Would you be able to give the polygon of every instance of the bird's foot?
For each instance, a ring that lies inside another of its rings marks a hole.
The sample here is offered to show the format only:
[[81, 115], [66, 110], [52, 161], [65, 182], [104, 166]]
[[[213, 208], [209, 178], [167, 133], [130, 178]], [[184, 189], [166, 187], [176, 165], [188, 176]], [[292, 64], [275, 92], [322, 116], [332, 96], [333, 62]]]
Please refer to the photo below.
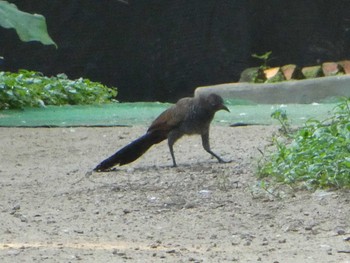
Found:
[[114, 167], [110, 168], [99, 168], [97, 167], [93, 169], [93, 172], [108, 172], [115, 171], [118, 170]]

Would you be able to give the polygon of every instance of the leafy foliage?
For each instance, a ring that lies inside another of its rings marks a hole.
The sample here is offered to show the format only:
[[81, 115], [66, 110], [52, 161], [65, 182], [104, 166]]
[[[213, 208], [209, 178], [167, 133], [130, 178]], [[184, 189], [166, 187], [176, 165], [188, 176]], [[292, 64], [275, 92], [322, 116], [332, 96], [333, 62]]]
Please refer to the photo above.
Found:
[[282, 128], [281, 129], [284, 135], [288, 135], [290, 131], [290, 126], [287, 115], [286, 111], [282, 109], [276, 109], [271, 115], [272, 118], [275, 119], [280, 123]]
[[262, 64], [258, 67], [257, 68], [253, 68], [254, 70], [249, 73], [251, 76], [250, 78], [251, 82], [256, 83], [265, 83], [267, 80], [264, 71], [265, 70], [269, 68], [268, 63], [269, 62], [272, 51], [269, 51], [265, 53], [260, 55], [256, 54], [252, 54], [251, 56], [261, 61]]
[[268, 62], [270, 59], [270, 57], [272, 53], [272, 51], [269, 51], [265, 53], [260, 55], [256, 54], [252, 54], [252, 57], [258, 59], [262, 61], [262, 65], [259, 67], [264, 70], [265, 69], [269, 68], [268, 63]]
[[97, 104], [109, 102], [117, 93], [116, 89], [109, 88], [99, 83], [91, 81], [87, 79], [80, 78], [76, 80], [69, 80], [65, 74], [60, 74], [55, 77], [47, 77], [38, 72], [22, 70], [17, 73], [0, 72], [0, 109], [11, 109], [27, 107], [35, 107], [49, 105], [59, 105], [70, 104], [74, 105], [79, 104]]
[[31, 14], [18, 10], [16, 6], [5, 1], [0, 1], [0, 26], [7, 28], [11, 28], [15, 29], [20, 39], [25, 42], [30, 41], [39, 41], [45, 45], [53, 45], [57, 48], [56, 43], [52, 40], [48, 34], [47, 29], [45, 17], [41, 15], [35, 14]]
[[[260, 177], [272, 176], [279, 182], [290, 184], [302, 183], [308, 188], [350, 188], [350, 97], [344, 100], [335, 108], [331, 117], [322, 121], [312, 120], [308, 120], [304, 126], [293, 133], [288, 133], [287, 136], [273, 138], [273, 144], [278, 150], [269, 156], [268, 159], [259, 170]], [[273, 117], [277, 117], [281, 122], [283, 127], [288, 127], [287, 121], [287, 117], [282, 117], [281, 113], [273, 113]], [[283, 132], [286, 129], [282, 128]]]

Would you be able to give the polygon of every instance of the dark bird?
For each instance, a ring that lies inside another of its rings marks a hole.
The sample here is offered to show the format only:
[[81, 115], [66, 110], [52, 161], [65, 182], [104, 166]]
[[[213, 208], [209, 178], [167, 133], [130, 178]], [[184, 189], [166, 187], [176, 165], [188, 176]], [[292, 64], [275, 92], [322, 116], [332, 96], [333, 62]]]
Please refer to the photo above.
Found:
[[174, 143], [185, 134], [188, 135], [201, 134], [203, 148], [220, 162], [225, 162], [221, 158], [210, 149], [209, 138], [209, 126], [216, 112], [220, 110], [230, 111], [224, 104], [221, 96], [214, 94], [210, 94], [208, 95], [199, 95], [192, 98], [188, 97], [180, 99], [177, 103], [160, 114], [152, 123], [145, 135], [144, 135], [127, 145], [108, 158], [103, 161], [94, 168], [94, 171], [104, 171], [116, 165], [124, 165], [133, 162], [145, 153], [152, 145], [157, 144], [166, 139], [168, 139], [168, 144], [174, 167], [177, 166], [175, 159], [173, 148]]

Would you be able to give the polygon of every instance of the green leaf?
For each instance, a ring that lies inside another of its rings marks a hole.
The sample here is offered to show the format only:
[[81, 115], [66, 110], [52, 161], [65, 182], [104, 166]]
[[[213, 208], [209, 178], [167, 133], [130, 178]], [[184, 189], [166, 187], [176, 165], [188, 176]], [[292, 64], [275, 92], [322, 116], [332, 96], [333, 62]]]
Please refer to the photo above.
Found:
[[269, 51], [265, 53], [260, 55], [256, 54], [252, 54], [252, 57], [263, 60], [268, 60], [270, 56], [272, 53], [272, 51]]
[[32, 41], [38, 41], [45, 45], [53, 45], [57, 48], [56, 43], [52, 40], [48, 34], [47, 29], [45, 17], [41, 15], [37, 14], [31, 14], [18, 10], [16, 6], [5, 1], [0, 0], [0, 26], [7, 28], [14, 28], [16, 31], [20, 39], [25, 42]]

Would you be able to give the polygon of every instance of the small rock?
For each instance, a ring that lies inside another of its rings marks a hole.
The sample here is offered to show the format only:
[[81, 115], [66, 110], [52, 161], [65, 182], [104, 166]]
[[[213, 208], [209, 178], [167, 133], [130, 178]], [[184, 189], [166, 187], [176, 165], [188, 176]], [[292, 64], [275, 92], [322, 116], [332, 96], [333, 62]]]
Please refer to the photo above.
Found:
[[19, 217], [21, 222], [26, 223], [28, 222], [28, 218], [27, 220], [26, 216], [22, 215]]
[[346, 74], [350, 74], [350, 62], [349, 60], [346, 60], [342, 61], [338, 62], [338, 63], [343, 69], [345, 73]]
[[210, 190], [204, 189], [202, 190], [201, 190], [198, 192], [202, 198], [210, 198], [212, 192]]
[[269, 244], [268, 240], [266, 239], [268, 238], [263, 238], [263, 240], [262, 245], [265, 246]]
[[311, 226], [307, 226], [306, 225], [305, 230], [309, 231], [312, 230], [313, 227], [310, 225]]
[[343, 70], [341, 66], [337, 63], [333, 62], [326, 62], [322, 64], [322, 70], [324, 75], [327, 76], [333, 76], [339, 73]]
[[321, 66], [309, 66], [311, 67], [306, 67], [302, 68], [302, 72], [304, 76], [308, 79], [309, 78], [315, 78], [319, 77], [324, 76]]
[[239, 237], [235, 235], [233, 236], [232, 237], [231, 245], [234, 246], [239, 245], [241, 241]]
[[82, 260], [82, 257], [78, 255], [74, 255], [73, 258], [77, 260]]
[[338, 235], [345, 235], [346, 233], [347, 232], [343, 229], [338, 229], [337, 232]]
[[240, 76], [239, 82], [258, 82], [260, 83], [265, 81], [266, 79], [266, 77], [264, 73], [262, 68], [258, 67], [251, 67], [253, 68], [248, 68], [242, 71], [241, 75]]
[[217, 235], [215, 234], [214, 234], [210, 236], [210, 239], [217, 239]]
[[264, 74], [265, 74], [267, 80], [265, 81], [269, 83], [278, 82], [285, 80], [285, 77], [283, 73], [282, 72], [280, 67], [274, 67], [276, 68], [271, 68], [264, 70]]
[[185, 209], [190, 209], [195, 208], [195, 204], [190, 202], [187, 202], [184, 206]]
[[123, 213], [126, 214], [128, 214], [132, 212], [128, 209], [123, 209]]
[[292, 79], [295, 72], [297, 68], [297, 66], [292, 64], [288, 65], [286, 65], [281, 67], [281, 71], [282, 71], [284, 76], [286, 80], [290, 80]]
[[281, 244], [286, 243], [286, 239], [281, 239], [283, 240], [280, 240], [277, 242]]
[[15, 211], [21, 210], [19, 209], [21, 208], [19, 204], [16, 205], [11, 209]]
[[120, 252], [116, 249], [115, 248], [112, 252], [113, 255], [121, 256], [122, 257], [126, 256], [126, 253], [124, 252]]
[[117, 192], [121, 191], [121, 187], [119, 186], [112, 186], [111, 189], [111, 191], [116, 192]]

